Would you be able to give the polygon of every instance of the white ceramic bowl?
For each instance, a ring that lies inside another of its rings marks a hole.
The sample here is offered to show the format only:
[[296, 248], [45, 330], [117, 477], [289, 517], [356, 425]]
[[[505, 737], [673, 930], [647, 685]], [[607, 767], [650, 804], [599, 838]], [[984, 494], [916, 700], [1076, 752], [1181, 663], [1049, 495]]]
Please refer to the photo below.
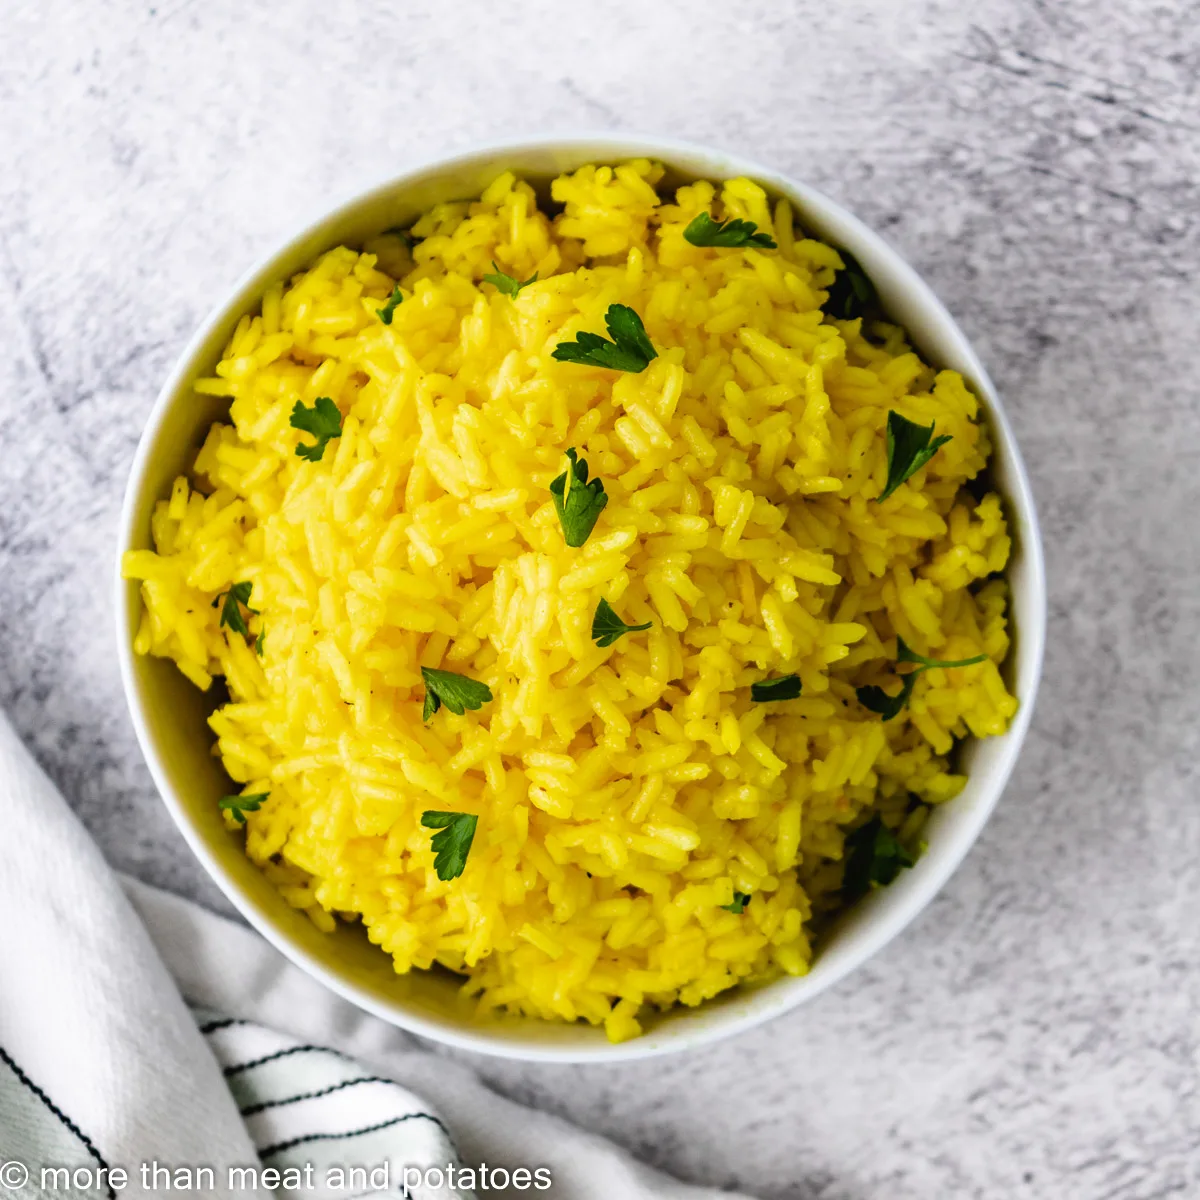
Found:
[[346, 926], [327, 936], [285, 903], [243, 853], [240, 835], [226, 831], [215, 802], [227, 783], [212, 757], [203, 696], [169, 662], [132, 653], [141, 604], [136, 583], [117, 578], [118, 641], [124, 686], [139, 740], [163, 800], [198, 858], [245, 918], [295, 963], [357, 1005], [418, 1034], [465, 1049], [527, 1060], [608, 1061], [646, 1057], [712, 1042], [776, 1017], [824, 991], [885, 946], [931, 901], [975, 841], [1005, 786], [1029, 726], [1042, 662], [1046, 608], [1042, 549], [1032, 494], [1014, 438], [992, 383], [965, 336], [928, 287], [888, 244], [840, 206], [800, 183], [736, 156], [671, 140], [586, 135], [495, 144], [412, 169], [346, 202], [311, 224], [243, 276], [191, 340], [159, 396], [139, 444], [124, 502], [119, 550], [149, 547], [152, 506], [190, 464], [208, 426], [228, 405], [196, 397], [189, 385], [196, 376], [209, 375], [240, 315], [258, 306], [265, 287], [301, 269], [334, 244], [359, 242], [387, 227], [407, 222], [436, 202], [475, 196], [504, 168], [540, 180], [588, 162], [614, 162], [642, 155], [661, 160], [679, 181], [749, 176], [789, 200], [806, 229], [854, 254], [871, 277], [889, 314], [907, 328], [915, 344], [931, 363], [960, 370], [983, 400], [995, 441], [994, 472], [1007, 504], [1015, 547], [1010, 569], [1014, 645], [1005, 668], [1022, 706], [1007, 734], [964, 747], [969, 782], [961, 796], [932, 814], [926, 854], [891, 886], [867, 896], [839, 923], [806, 975], [733, 991], [696, 1009], [681, 1008], [649, 1020], [644, 1037], [614, 1047], [595, 1028], [504, 1018], [481, 1024], [459, 1000], [455, 979], [435, 971], [396, 976], [388, 957], [367, 941], [359, 926]]

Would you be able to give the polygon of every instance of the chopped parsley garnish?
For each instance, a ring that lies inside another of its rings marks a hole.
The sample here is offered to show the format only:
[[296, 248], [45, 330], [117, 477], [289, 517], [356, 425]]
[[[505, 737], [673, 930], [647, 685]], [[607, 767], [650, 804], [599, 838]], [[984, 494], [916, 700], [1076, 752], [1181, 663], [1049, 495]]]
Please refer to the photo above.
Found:
[[872, 283], [857, 261], [847, 250], [838, 251], [845, 264], [828, 289], [828, 298], [823, 308], [828, 315], [844, 320], [850, 320], [863, 315], [865, 308], [872, 303], [876, 294]]
[[555, 478], [549, 485], [555, 508], [568, 546], [576, 548], [585, 544], [608, 500], [603, 483], [598, 479], [588, 480], [589, 470], [586, 460], [579, 459], [575, 449], [571, 448], [565, 452], [569, 462], [567, 471]]
[[493, 700], [491, 689], [485, 684], [456, 673], [423, 667], [421, 671], [426, 690], [422, 719], [426, 721], [444, 705], [456, 715], [463, 715], [466, 709], [477, 710], [486, 702]]
[[268, 798], [269, 793], [243, 795], [232, 795], [221, 798], [218, 806], [231, 814], [237, 823], [246, 824], [246, 813], [259, 811], [263, 802]]
[[902, 844], [876, 813], [866, 824], [849, 834], [845, 840], [846, 862], [843, 878], [843, 892], [846, 897], [852, 899], [862, 896], [873, 887], [886, 886], [894, 881], [902, 869], [911, 868], [916, 862], [916, 856]]
[[751, 898], [750, 894], [735, 892], [733, 901], [730, 904], [718, 906], [725, 910], [735, 914], [741, 914]]
[[376, 311], [381, 322], [386, 325], [390, 325], [397, 307], [402, 303], [404, 298], [400, 286], [397, 284], [389, 298], [383, 306]]
[[910, 699], [918, 672], [903, 676], [901, 691], [895, 696], [889, 696], [881, 687], [873, 685], [856, 688], [856, 694], [859, 702], [870, 711], [880, 714], [885, 722], [896, 717], [902, 709], [906, 707]]
[[612, 645], [626, 633], [643, 631], [651, 628], [652, 622], [631, 626], [621, 620], [606, 599], [600, 598], [592, 621], [591, 636], [599, 648], [606, 648]]
[[435, 853], [434, 867], [439, 879], [445, 882], [462, 875], [477, 827], [478, 817], [473, 814], [445, 811], [427, 810], [421, 816], [421, 826], [440, 830], [432, 836], [431, 845]]
[[590, 332], [579, 332], [576, 341], [559, 343], [551, 354], [555, 360], [636, 373], [642, 372], [657, 355], [640, 318], [633, 309], [621, 304], [611, 304], [606, 313], [605, 322], [612, 341]]
[[489, 273], [482, 276], [482, 282], [490, 283], [494, 286], [503, 294], [515, 299], [521, 290], [539, 279], [536, 271], [528, 280], [520, 281], [502, 271], [493, 259], [492, 264], [495, 269], [495, 273]]
[[[258, 610], [251, 608], [249, 602], [253, 585], [249, 580], [232, 584], [227, 592], [219, 594], [213, 602], [214, 608], [221, 604], [221, 613], [218, 627], [227, 627], [244, 636], [249, 636], [249, 630], [241, 611], [242, 606], [250, 613], [257, 614]], [[220, 603], [224, 595], [224, 603]]]
[[418, 238], [412, 234], [411, 229], [400, 226], [394, 226], [384, 230], [384, 236], [395, 236], [402, 240], [410, 250], [422, 239]]
[[766, 702], [792, 700], [801, 696], [801, 681], [798, 675], [794, 673], [783, 677], [755, 682], [751, 684], [751, 701], [756, 702]]
[[313, 444], [298, 444], [295, 454], [308, 461], [314, 462], [322, 460], [327, 441], [342, 434], [342, 418], [339, 409], [329, 397], [318, 397], [310, 408], [297, 400], [292, 412], [290, 422], [292, 427], [313, 434], [318, 440]]
[[935, 423], [925, 427], [909, 420], [894, 410], [890, 410], [888, 416], [886, 439], [888, 473], [885, 487], [876, 500], [882, 501], [889, 497], [896, 489], [929, 461], [940, 447], [952, 439], [949, 434], [933, 438]]
[[917, 669], [902, 676], [901, 691], [895, 696], [890, 696], [880, 687], [872, 685], [856, 689], [857, 698], [864, 707], [881, 715], [884, 721], [892, 720], [909, 703], [917, 677], [924, 671], [933, 668], [942, 669], [974, 665], [986, 661], [988, 656], [983, 654], [960, 660], [938, 660], [921, 655], [910, 649], [902, 637], [897, 636], [897, 664], [917, 664]]
[[934, 668], [948, 668], [961, 667], [978, 664], [987, 660], [988, 656], [983, 654], [960, 660], [939, 660], [922, 655], [914, 651], [907, 645], [902, 637], [897, 636], [897, 663], [919, 663], [919, 671]]
[[777, 245], [773, 238], [765, 232], [757, 232], [756, 223], [736, 218], [717, 223], [708, 212], [702, 212], [695, 217], [684, 230], [684, 238], [693, 245], [700, 247], [730, 248], [750, 246], [774, 250]]
[[265, 638], [265, 629], [261, 629], [257, 637], [255, 643], [255, 651], [257, 656], [263, 657]]

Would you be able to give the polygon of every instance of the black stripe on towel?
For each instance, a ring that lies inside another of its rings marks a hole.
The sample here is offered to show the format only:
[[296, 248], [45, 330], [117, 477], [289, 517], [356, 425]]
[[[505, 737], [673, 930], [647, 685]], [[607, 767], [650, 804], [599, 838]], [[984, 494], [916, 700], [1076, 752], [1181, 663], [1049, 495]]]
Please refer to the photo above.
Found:
[[256, 1059], [223, 1068], [223, 1074], [228, 1077], [295, 1054], [311, 1052], [329, 1054], [339, 1058], [344, 1057], [336, 1051], [326, 1047], [305, 1044], [284, 1049]]
[[109, 1200], [116, 1200], [114, 1189], [108, 1179], [110, 1171], [109, 1166], [92, 1141], [50, 1098], [45, 1091], [28, 1076], [2, 1046], [0, 1046], [0, 1058], [9, 1068], [21, 1083], [82, 1143], [99, 1166], [104, 1170], [106, 1190]]
[[449, 1131], [440, 1119], [429, 1113], [417, 1112], [390, 1119], [374, 1125], [342, 1133], [312, 1133], [265, 1147], [259, 1150], [259, 1157], [264, 1159], [300, 1145], [314, 1142], [347, 1139], [361, 1136], [410, 1121], [420, 1119], [432, 1122], [450, 1139]]
[[393, 1081], [376, 1076], [364, 1076], [346, 1080], [319, 1090], [302, 1093], [280, 1099], [254, 1104], [240, 1110], [243, 1117], [251, 1116], [266, 1110], [312, 1099], [323, 1097], [350, 1087], [366, 1083], [395, 1083]]
[[249, 1023], [245, 1020], [234, 1018], [222, 1018], [209, 1021], [199, 1026], [201, 1034], [208, 1035], [214, 1032], [228, 1027], [245, 1025]]

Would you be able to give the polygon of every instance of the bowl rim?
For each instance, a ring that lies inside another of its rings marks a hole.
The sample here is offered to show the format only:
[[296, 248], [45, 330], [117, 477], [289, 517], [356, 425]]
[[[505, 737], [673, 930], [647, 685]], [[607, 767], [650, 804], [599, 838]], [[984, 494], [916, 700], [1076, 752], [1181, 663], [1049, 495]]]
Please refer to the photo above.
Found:
[[[115, 617], [122, 688], [138, 741], [157, 790], [181, 834], [205, 870], [245, 920], [289, 960], [356, 1007], [410, 1032], [454, 1048], [517, 1061], [569, 1063], [616, 1063], [693, 1049], [735, 1036], [807, 1003], [857, 970], [909, 926], [946, 884], [977, 840], [1006, 786], [1030, 727], [1043, 667], [1047, 605], [1043, 546], [1031, 483], [1004, 406], [973, 346], [933, 290], [893, 246], [840, 203], [793, 177], [721, 148], [654, 134], [584, 130], [477, 142], [447, 155], [426, 156], [367, 185], [345, 191], [335, 203], [318, 206], [293, 232], [275, 242], [222, 293], [180, 353], [148, 413], [129, 472], [120, 513], [115, 561]], [[173, 790], [144, 713], [135, 678], [135, 654], [129, 632], [139, 593], [121, 574], [121, 559], [137, 532], [135, 521], [158, 431], [195, 369], [195, 359], [215, 331], [230, 319], [235, 299], [257, 278], [318, 232], [376, 197], [398, 193], [428, 172], [462, 170], [485, 158], [535, 152], [579, 153], [586, 149], [599, 162], [641, 157], [702, 162], [713, 177], [746, 176], [781, 194], [800, 197], [834, 217], [888, 265], [906, 295], [918, 294], [938, 325], [960, 343], [997, 442], [1009, 457], [1004, 499], [1020, 520], [1025, 587], [1033, 615], [1018, 628], [1027, 681], [999, 763], [988, 772], [986, 791], [956, 832], [955, 842], [925, 856], [926, 869], [905, 896], [856, 933], [856, 945], [819, 978], [785, 976], [757, 989], [740, 1010], [714, 1014], [705, 1025], [684, 1027], [669, 1038], [647, 1036], [616, 1044], [600, 1041], [578, 1046], [536, 1043], [492, 1036], [485, 1025], [468, 1032], [433, 1023], [419, 1012], [381, 1002], [329, 968], [275, 925], [227, 874]]]

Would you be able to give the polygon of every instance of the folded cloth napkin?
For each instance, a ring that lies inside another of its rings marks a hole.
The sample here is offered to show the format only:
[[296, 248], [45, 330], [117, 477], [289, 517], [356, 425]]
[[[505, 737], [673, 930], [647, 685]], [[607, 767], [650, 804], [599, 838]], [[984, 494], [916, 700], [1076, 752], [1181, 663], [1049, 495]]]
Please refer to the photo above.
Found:
[[385, 1195], [420, 1200], [501, 1200], [542, 1195], [569, 1200], [712, 1200], [729, 1194], [680, 1184], [628, 1157], [616, 1147], [549, 1114], [526, 1109], [489, 1091], [469, 1070], [337, 997], [290, 964], [253, 931], [158, 890], [115, 876], [54, 788], [0, 716], [0, 1175], [0, 1197], [65, 1196], [343, 1197]]

